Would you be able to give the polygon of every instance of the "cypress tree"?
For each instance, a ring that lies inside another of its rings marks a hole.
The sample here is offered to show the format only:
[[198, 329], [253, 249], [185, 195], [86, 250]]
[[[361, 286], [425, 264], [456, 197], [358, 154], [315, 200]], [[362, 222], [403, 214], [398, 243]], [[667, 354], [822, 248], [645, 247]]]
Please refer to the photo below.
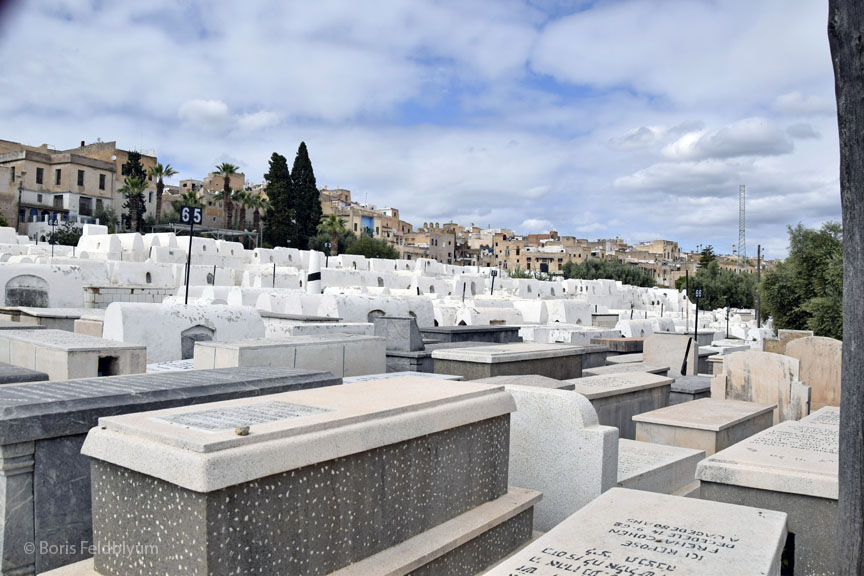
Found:
[[274, 151], [270, 160], [268, 173], [264, 176], [267, 183], [266, 191], [270, 204], [270, 208], [263, 217], [266, 223], [265, 234], [273, 246], [289, 246], [288, 242], [292, 239], [291, 246], [296, 248], [295, 211], [292, 178], [287, 165], [287, 159]]
[[293, 194], [295, 201], [296, 223], [296, 235], [292, 245], [302, 249], [308, 249], [309, 240], [317, 235], [317, 228], [320, 222], [322, 213], [319, 194], [314, 173], [305, 142], [301, 142], [299, 146], [291, 172], [293, 185]]

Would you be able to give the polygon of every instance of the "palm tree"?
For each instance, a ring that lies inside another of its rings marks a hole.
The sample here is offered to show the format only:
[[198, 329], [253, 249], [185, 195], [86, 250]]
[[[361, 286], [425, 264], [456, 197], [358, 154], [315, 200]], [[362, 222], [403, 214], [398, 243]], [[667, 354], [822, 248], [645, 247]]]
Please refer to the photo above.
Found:
[[213, 199], [216, 202], [221, 202], [223, 206], [223, 209], [227, 222], [223, 222], [225, 228], [231, 228], [233, 222], [227, 219], [227, 208], [230, 202], [230, 198], [233, 196], [233, 191], [229, 186], [227, 194], [224, 189], [214, 194]]
[[181, 210], [182, 206], [198, 207], [203, 208], [204, 206], [202, 199], [198, 192], [190, 189], [183, 192], [178, 199], [171, 202], [175, 212], [179, 214]]
[[130, 226], [133, 231], [139, 231], [139, 224], [142, 214], [142, 209], [144, 206], [144, 199], [143, 192], [147, 189], [147, 184], [145, 180], [141, 178], [132, 178], [126, 177], [124, 186], [119, 189], [128, 202], [123, 206], [129, 209], [130, 221]]
[[236, 226], [237, 230], [245, 229], [246, 223], [246, 215], [247, 209], [250, 205], [251, 194], [248, 190], [236, 190], [232, 195], [232, 201], [239, 207], [238, 212]]
[[216, 174], [223, 176], [223, 184], [222, 197], [225, 209], [225, 227], [230, 229], [233, 219], [233, 214], [234, 208], [231, 197], [231, 193], [230, 180], [231, 176], [239, 172], [239, 167], [230, 163], [224, 162], [216, 167]]
[[338, 239], [340, 234], [346, 232], [345, 222], [335, 214], [329, 214], [327, 218], [318, 225], [317, 229], [319, 233], [329, 233], [330, 237], [330, 256], [336, 256], [338, 253]]
[[172, 168], [170, 164], [167, 164], [163, 167], [162, 163], [158, 163], [147, 171], [149, 176], [156, 179], [156, 198], [155, 221], [156, 225], [160, 223], [162, 208], [162, 199], [164, 188], [164, 183], [163, 178], [169, 178], [177, 174], [178, 172]]
[[250, 200], [250, 207], [253, 208], [253, 230], [260, 230], [261, 218], [261, 213], [270, 210], [271, 206], [267, 197], [260, 193], [258, 194], [252, 194]]

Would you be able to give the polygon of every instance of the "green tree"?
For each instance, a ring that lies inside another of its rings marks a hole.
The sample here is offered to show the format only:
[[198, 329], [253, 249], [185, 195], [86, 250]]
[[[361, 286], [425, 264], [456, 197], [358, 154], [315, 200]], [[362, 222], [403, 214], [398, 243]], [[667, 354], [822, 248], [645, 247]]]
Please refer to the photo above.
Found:
[[179, 198], [171, 202], [175, 214], [179, 214], [183, 206], [197, 207], [204, 208], [204, 206], [201, 195], [196, 191], [189, 189], [180, 194]]
[[222, 199], [225, 211], [225, 228], [232, 228], [234, 207], [231, 195], [231, 190], [230, 181], [231, 177], [239, 172], [239, 167], [230, 163], [224, 162], [216, 166], [216, 174], [223, 178]]
[[156, 179], [156, 198], [155, 219], [155, 223], [159, 225], [162, 211], [162, 198], [164, 190], [164, 178], [169, 178], [179, 173], [169, 165], [171, 164], [167, 164], [163, 167], [162, 163], [158, 163], [148, 170], [148, 176]]
[[317, 227], [318, 233], [322, 233], [329, 234], [330, 249], [330, 256], [335, 256], [338, 254], [339, 238], [340, 234], [347, 232], [344, 220], [334, 214], [330, 214], [327, 218], [322, 221]]
[[141, 154], [134, 151], [128, 152], [127, 160], [122, 167], [122, 172], [125, 176], [124, 186], [119, 190], [126, 200], [123, 205], [132, 231], [142, 233], [143, 217], [146, 211], [146, 204], [144, 193], [147, 187], [147, 174], [141, 162]]
[[842, 308], [843, 286], [842, 251], [842, 229], [838, 222], [828, 222], [820, 230], [808, 229], [799, 223], [796, 227], [789, 227], [789, 257], [765, 274], [760, 290], [764, 309], [772, 317], [775, 328], [811, 330], [818, 335], [842, 339], [843, 329]]
[[115, 233], [118, 220], [116, 212], [111, 206], [98, 206], [94, 212], [94, 217], [98, 220], [100, 224], [108, 227], [109, 233]]
[[[331, 245], [330, 249], [332, 252], [333, 246], [331, 234], [327, 232], [320, 232], [309, 240], [309, 249], [324, 252], [328, 249], [326, 245], [329, 241]], [[338, 234], [337, 245], [338, 243], [339, 253], [346, 254], [352, 245], [357, 241], [358, 237], [351, 231], [346, 228]]]
[[605, 260], [590, 258], [579, 263], [570, 261], [564, 264], [563, 269], [564, 277], [589, 280], [604, 279], [616, 280], [628, 285], [646, 287], [655, 287], [656, 283], [650, 272], [636, 266], [625, 264], [618, 260], [609, 261]]
[[247, 188], [243, 190], [235, 190], [232, 196], [232, 200], [238, 208], [237, 212], [236, 229], [243, 230], [246, 228], [246, 218], [247, 210], [250, 206], [251, 194]]
[[346, 250], [342, 252], [348, 254], [361, 255], [367, 258], [398, 259], [398, 251], [390, 244], [384, 240], [380, 239], [376, 239], [363, 234]]
[[295, 220], [294, 199], [292, 193], [293, 185], [286, 158], [274, 151], [269, 162], [269, 171], [265, 174], [266, 190], [270, 205], [269, 209], [262, 208], [266, 225], [266, 234], [272, 246], [289, 246], [291, 239], [295, 237]]
[[265, 212], [271, 208], [269, 200], [262, 194], [257, 194], [251, 193], [249, 200], [250, 206], [253, 210], [253, 230], [260, 231], [261, 221], [261, 216], [262, 212]]
[[[729, 306], [735, 308], [753, 308], [756, 284], [755, 274], [721, 268], [715, 258], [704, 267], [700, 267], [694, 275], [690, 276], [690, 291], [688, 296], [691, 302], [695, 302], [694, 294], [696, 289], [702, 289], [704, 295], [700, 300], [700, 309], [713, 310]], [[676, 288], [684, 289], [685, 278], [678, 278], [676, 282]]]
[[70, 221], [66, 221], [62, 226], [55, 228], [54, 232], [48, 234], [47, 239], [49, 243], [68, 246], [76, 246], [83, 233], [83, 229], [78, 227]]
[[8, 227], [9, 225], [5, 217], [1, 212], [0, 214], [0, 227]]
[[123, 187], [119, 190], [123, 195], [126, 200], [123, 207], [127, 210], [131, 231], [142, 232], [143, 217], [146, 207], [143, 192], [147, 189], [146, 180], [127, 176]]
[[317, 227], [321, 219], [322, 213], [319, 194], [314, 172], [305, 142], [300, 142], [291, 172], [292, 190], [295, 201], [294, 208], [295, 212], [296, 232], [292, 242], [293, 246], [302, 249], [307, 249], [309, 240], [317, 234]]
[[713, 245], [707, 245], [701, 252], [699, 263], [699, 267], [706, 267], [717, 260], [714, 250]]

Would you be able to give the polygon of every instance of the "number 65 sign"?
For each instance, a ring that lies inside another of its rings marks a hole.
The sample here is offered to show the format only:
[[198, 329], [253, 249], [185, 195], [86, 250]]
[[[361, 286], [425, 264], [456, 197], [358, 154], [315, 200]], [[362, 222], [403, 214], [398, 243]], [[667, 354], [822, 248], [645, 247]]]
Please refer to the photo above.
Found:
[[180, 212], [180, 222], [184, 224], [190, 224], [200, 225], [202, 222], [202, 210], [200, 207], [182, 206]]

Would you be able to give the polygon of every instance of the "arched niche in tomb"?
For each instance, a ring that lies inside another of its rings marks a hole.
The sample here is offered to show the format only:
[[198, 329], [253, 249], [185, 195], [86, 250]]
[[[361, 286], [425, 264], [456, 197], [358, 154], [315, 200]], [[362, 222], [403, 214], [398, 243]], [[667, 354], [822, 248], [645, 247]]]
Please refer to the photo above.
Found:
[[42, 278], [32, 275], [20, 275], [12, 278], [6, 283], [5, 290], [5, 306], [16, 306], [37, 307], [41, 308], [48, 307], [49, 303], [49, 287], [47, 282]]
[[208, 272], [207, 275], [206, 279], [206, 283], [209, 285], [214, 285], [215, 283], [215, 278], [212, 272]]
[[463, 320], [462, 320], [457, 324], [460, 326], [467, 326], [466, 322]]
[[199, 341], [212, 341], [215, 335], [215, 331], [208, 327], [201, 325], [197, 325], [184, 330], [181, 334], [181, 359], [190, 359], [194, 357], [194, 351], [195, 343]]
[[476, 286], [475, 282], [472, 281], [470, 285], [470, 292], [472, 296], [476, 295]]
[[367, 314], [367, 322], [372, 323], [374, 322], [374, 318], [379, 317], [383, 317], [386, 315], [384, 311], [376, 309], [371, 311]]
[[377, 284], [379, 288], [383, 288], [385, 284], [383, 278], [379, 276], [377, 279]]
[[428, 288], [428, 292], [431, 293], [435, 293], [435, 288], [433, 284], [430, 284]]
[[150, 272], [146, 272], [145, 279], [145, 283], [147, 284], [151, 284], [152, 282], [152, 276]]

